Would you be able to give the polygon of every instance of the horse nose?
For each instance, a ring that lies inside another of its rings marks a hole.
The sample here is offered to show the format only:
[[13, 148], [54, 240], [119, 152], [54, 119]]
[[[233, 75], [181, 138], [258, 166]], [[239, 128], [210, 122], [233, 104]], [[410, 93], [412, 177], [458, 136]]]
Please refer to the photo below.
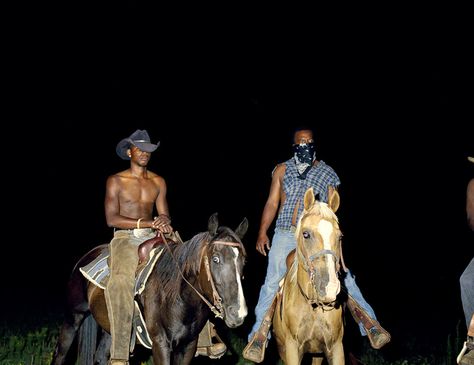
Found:
[[229, 309], [229, 313], [232, 317], [245, 318], [248, 312], [247, 307], [245, 304], [242, 309], [239, 306], [235, 305], [233, 306], [229, 306], [228, 311]]
[[230, 306], [227, 308], [227, 312], [226, 321], [231, 328], [240, 326], [244, 321], [244, 320], [248, 312], [246, 304], [242, 309], [238, 306]]
[[229, 309], [229, 314], [234, 317], [236, 317], [238, 313], [238, 310], [236, 306], [230, 306]]

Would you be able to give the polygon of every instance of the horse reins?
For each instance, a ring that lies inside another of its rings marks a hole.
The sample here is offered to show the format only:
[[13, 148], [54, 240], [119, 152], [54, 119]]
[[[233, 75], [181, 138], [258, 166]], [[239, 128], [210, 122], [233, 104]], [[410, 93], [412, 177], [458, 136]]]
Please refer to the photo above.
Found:
[[[210, 282], [213, 293], [213, 297], [214, 305], [209, 302], [185, 277], [180, 269], [179, 264], [174, 256], [168, 243], [166, 238], [162, 235], [163, 240], [165, 244], [168, 249], [170, 254], [177, 266], [179, 274], [182, 278], [198, 295], [206, 304], [218, 319], [219, 318], [223, 319], [224, 311], [222, 305], [222, 300], [216, 289], [210, 270], [208, 256], [203, 254], [205, 260], [204, 265], [205, 263], [206, 272], [208, 279]], [[235, 247], [239, 247], [242, 245], [236, 242], [216, 241], [218, 240], [206, 243], [206, 252], [208, 244], [218, 244]]]

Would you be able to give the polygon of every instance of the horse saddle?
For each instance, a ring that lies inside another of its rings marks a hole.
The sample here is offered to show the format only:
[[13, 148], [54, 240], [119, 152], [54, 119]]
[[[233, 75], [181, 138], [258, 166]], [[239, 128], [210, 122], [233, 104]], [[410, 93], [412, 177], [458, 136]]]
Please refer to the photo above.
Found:
[[[159, 231], [156, 236], [144, 242], [138, 246], [139, 260], [139, 264], [137, 268], [135, 283], [135, 294], [141, 294], [145, 287], [146, 282], [150, 273], [164, 249], [163, 243], [165, 242]], [[109, 247], [106, 245], [98, 256], [88, 264], [79, 269], [85, 278], [95, 285], [103, 289], [106, 287], [110, 271], [108, 264], [108, 259], [110, 255]], [[178, 232], [174, 231], [169, 238], [169, 241], [173, 243], [183, 243]]]
[[[158, 232], [155, 237], [143, 242], [138, 248], [139, 258], [139, 263], [136, 274], [135, 285], [135, 295], [141, 294], [145, 287], [146, 282], [152, 270], [165, 248], [163, 245], [165, 241]], [[110, 272], [108, 264], [108, 259], [110, 254], [108, 245], [102, 249], [98, 257], [85, 266], [79, 269], [85, 278], [98, 287], [105, 289]], [[135, 299], [134, 304], [134, 309], [132, 329], [132, 335], [130, 347], [133, 350], [137, 338], [144, 347], [151, 349], [152, 344], [139, 303]], [[168, 239], [173, 243], [183, 243], [179, 234], [175, 230]]]

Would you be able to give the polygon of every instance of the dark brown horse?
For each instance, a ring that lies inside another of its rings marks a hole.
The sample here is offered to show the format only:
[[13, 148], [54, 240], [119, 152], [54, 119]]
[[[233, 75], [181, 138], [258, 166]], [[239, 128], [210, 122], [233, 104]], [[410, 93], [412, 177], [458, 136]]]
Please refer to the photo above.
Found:
[[343, 337], [343, 314], [338, 295], [340, 291], [340, 283], [338, 277], [340, 257], [340, 242], [341, 234], [335, 213], [339, 205], [339, 196], [336, 190], [331, 196], [328, 204], [316, 201], [311, 187], [305, 194], [304, 201], [304, 209], [295, 233], [297, 241], [296, 253], [293, 261], [285, 277], [280, 297], [275, 310], [273, 320], [273, 329], [277, 343], [279, 354], [286, 365], [295, 365], [300, 364], [305, 353], [313, 354], [312, 365], [321, 364], [325, 356], [329, 364], [344, 364]]
[[[208, 231], [197, 234], [190, 240], [180, 244], [169, 244], [162, 252], [149, 276], [144, 289], [138, 296], [138, 301], [143, 310], [143, 314], [152, 344], [152, 355], [154, 364], [189, 364], [195, 355], [198, 336], [212, 313], [221, 318], [230, 329], [241, 325], [248, 312], [241, 282], [246, 253], [241, 240], [246, 232], [248, 225], [247, 219], [243, 220], [235, 231], [227, 227], [218, 225], [217, 213], [209, 218]], [[80, 259], [74, 269], [68, 285], [68, 309], [60, 333], [52, 361], [53, 365], [63, 365], [78, 331], [79, 357], [84, 364], [105, 364], [109, 356], [110, 346], [109, 324], [103, 289], [86, 280], [79, 270], [98, 256], [108, 245], [101, 245], [92, 250]], [[97, 324], [102, 328], [99, 345], [96, 344]], [[86, 331], [90, 326], [93, 331]]]

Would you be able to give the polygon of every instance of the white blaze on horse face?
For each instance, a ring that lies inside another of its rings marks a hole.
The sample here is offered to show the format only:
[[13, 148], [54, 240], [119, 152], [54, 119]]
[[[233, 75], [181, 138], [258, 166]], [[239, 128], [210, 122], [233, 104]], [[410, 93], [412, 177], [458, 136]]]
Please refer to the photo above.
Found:
[[238, 297], [239, 307], [238, 314], [239, 318], [243, 318], [247, 316], [248, 312], [244, 296], [243, 289], [241, 281], [240, 274], [238, 271], [238, 262], [237, 262], [239, 255], [239, 251], [236, 247], [232, 247], [232, 251], [233, 251], [235, 255], [234, 260], [234, 264], [236, 272], [236, 275], [238, 287]]
[[[340, 288], [340, 283], [337, 277], [335, 262], [331, 254], [325, 254], [328, 268], [329, 281], [326, 287], [326, 292], [328, 296], [332, 296], [336, 297], [339, 292]], [[334, 232], [333, 225], [329, 222], [325, 220], [321, 220], [318, 226], [318, 230], [320, 234], [323, 239], [323, 245], [325, 250], [333, 251], [331, 245], [331, 236]]]

